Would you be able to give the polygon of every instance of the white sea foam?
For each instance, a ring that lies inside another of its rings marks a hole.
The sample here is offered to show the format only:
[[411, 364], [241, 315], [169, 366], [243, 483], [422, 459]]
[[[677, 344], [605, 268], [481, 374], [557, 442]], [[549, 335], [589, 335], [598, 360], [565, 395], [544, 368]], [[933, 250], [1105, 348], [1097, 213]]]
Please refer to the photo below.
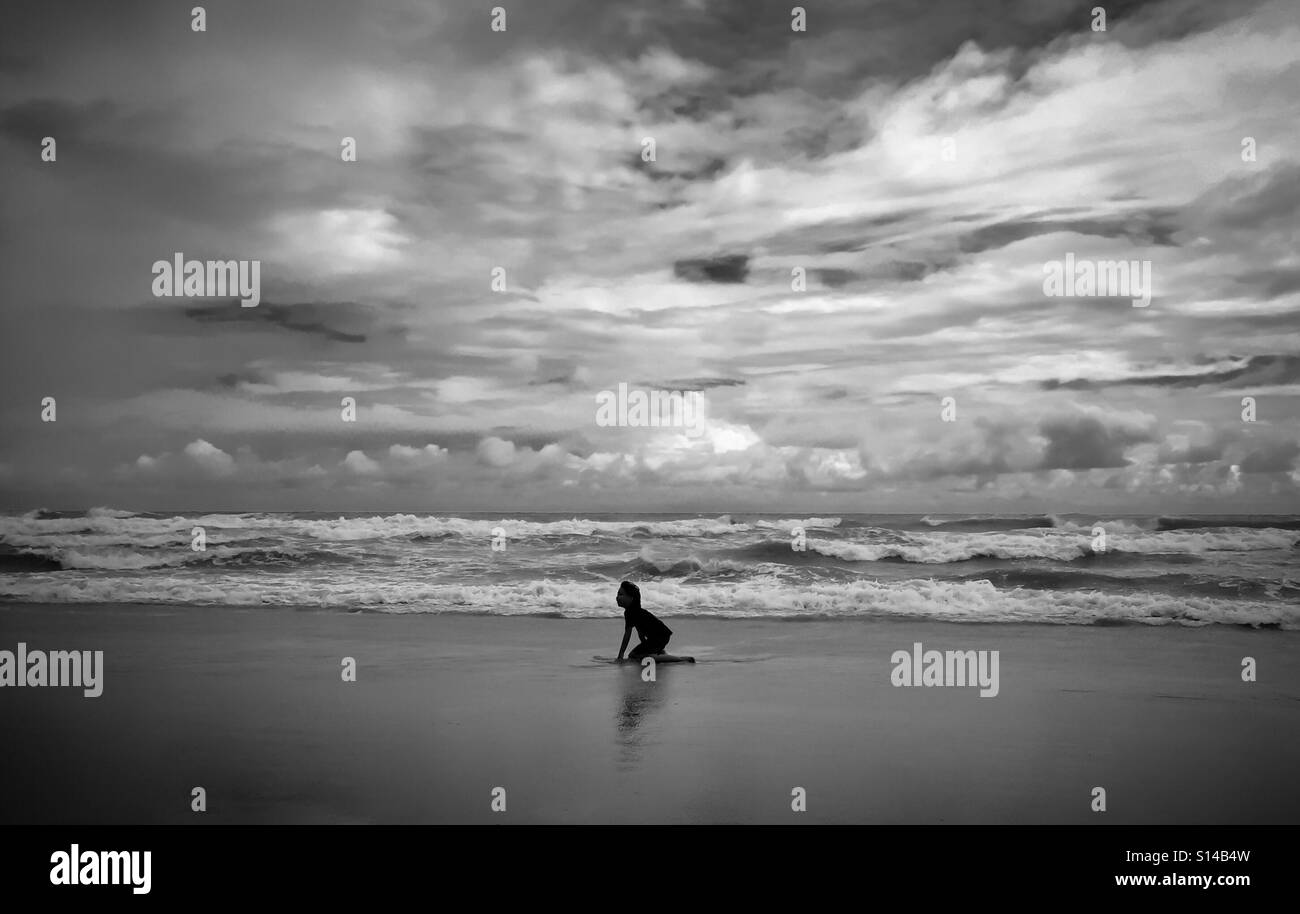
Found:
[[[369, 607], [382, 611], [606, 616], [618, 613], [610, 594], [622, 576], [642, 582], [658, 611], [728, 617], [847, 617], [904, 615], [997, 622], [1237, 622], [1295, 627], [1295, 589], [1279, 584], [1293, 565], [1299, 531], [1270, 527], [1201, 527], [1160, 531], [1118, 521], [1103, 521], [1107, 548], [1094, 568], [1092, 525], [1056, 517], [1051, 526], [1011, 527], [1020, 518], [1001, 518], [1002, 528], [989, 531], [940, 522], [919, 528], [915, 518], [893, 528], [885, 517], [843, 525], [839, 517], [765, 519], [699, 518], [622, 520], [471, 518], [414, 514], [327, 518], [249, 513], [151, 517], [104, 507], [78, 517], [52, 517], [48, 511], [0, 518], [0, 582], [0, 599], [39, 602], [128, 602]], [[979, 566], [939, 566], [980, 558], [1056, 563], [1052, 575], [1008, 577]], [[1130, 574], [1142, 577], [1142, 590], [1127, 594], [1107, 583]], [[796, 526], [809, 531], [806, 552], [794, 549], [788, 534]], [[206, 551], [190, 549], [194, 526], [206, 531]], [[506, 551], [488, 548], [497, 527], [506, 531]], [[28, 558], [24, 552], [55, 560], [64, 570]], [[1197, 594], [1218, 579], [1223, 590]], [[1130, 558], [1110, 566], [1109, 557], [1128, 554]], [[1001, 585], [970, 579], [988, 574]], [[1198, 577], [1189, 586], [1189, 564]]]
[[[842, 526], [840, 517], [815, 517], [735, 523], [730, 517], [611, 521], [577, 518], [549, 521], [404, 514], [316, 519], [264, 514], [211, 514], [154, 518], [109, 508], [96, 508], [81, 517], [45, 518], [34, 512], [19, 516], [0, 516], [0, 535], [9, 546], [36, 546], [56, 539], [59, 546], [78, 547], [122, 545], [134, 548], [185, 543], [195, 526], [203, 526], [210, 536], [224, 532], [275, 537], [305, 536], [324, 541], [347, 542], [421, 536], [433, 537], [491, 538], [499, 527], [510, 540], [571, 536], [662, 537], [721, 537], [795, 529], [831, 531]], [[1092, 525], [1059, 520], [1056, 527], [990, 532], [933, 530], [898, 536], [899, 556], [912, 561], [959, 561], [964, 553], [997, 555], [1001, 550], [1009, 557], [1031, 556], [1039, 549], [1046, 558], [1063, 558], [1091, 539]], [[1234, 527], [1153, 531], [1123, 520], [1101, 521], [1108, 537], [1107, 548], [1127, 552], [1158, 553], [1290, 549], [1300, 538], [1296, 531], [1265, 527]], [[852, 538], [840, 542], [861, 546], [860, 537], [896, 534], [888, 528], [868, 527], [847, 530]], [[856, 560], [876, 560], [868, 549]]]
[[759, 520], [752, 526], [764, 530], [775, 530], [789, 531], [796, 527], [801, 527], [805, 529], [833, 529], [840, 526], [843, 518], [837, 517], [818, 517], [814, 516], [803, 519]]
[[1048, 558], [1060, 561], [1071, 561], [1091, 553], [1087, 540], [994, 534], [971, 536], [953, 534], [944, 536], [917, 536], [911, 542], [870, 544], [830, 541], [809, 541], [806, 548], [823, 555], [847, 561], [870, 562], [894, 559], [918, 563], [934, 564], [964, 561], [978, 556], [1004, 559], [1027, 558]]
[[[1093, 538], [1089, 530], [1071, 533], [1055, 529], [1046, 529], [1039, 533], [921, 533], [900, 535], [897, 542], [875, 543], [823, 540], [808, 540], [808, 549], [827, 556], [849, 561], [872, 562], [892, 559], [931, 564], [957, 562], [979, 557], [1002, 559], [1047, 559], [1067, 562], [1094, 555]], [[1102, 552], [1155, 555], [1168, 554], [1196, 555], [1214, 552], [1243, 552], [1291, 549], [1300, 538], [1295, 532], [1268, 528], [1260, 529], [1235, 528], [1221, 531], [1189, 530], [1107, 534]]]
[[[1081, 591], [1003, 590], [986, 581], [915, 580], [885, 583], [867, 580], [779, 587], [764, 578], [729, 584], [688, 584], [667, 579], [642, 589], [648, 607], [661, 616], [694, 615], [727, 618], [819, 618], [918, 617], [949, 621], [1090, 624], [1102, 621], [1197, 625], [1218, 623], [1277, 626], [1300, 630], [1300, 605], [1144, 592], [1121, 594]], [[543, 581], [489, 584], [404, 582], [346, 574], [317, 574], [276, 579], [250, 575], [227, 575], [218, 580], [162, 576], [67, 579], [62, 573], [0, 577], [0, 598], [37, 602], [127, 602], [250, 605], [309, 605], [344, 608], [366, 607], [387, 612], [469, 612], [500, 615], [555, 614], [571, 618], [619, 616], [609, 585], [602, 583]]]
[[0, 537], [29, 538], [43, 536], [94, 535], [135, 545], [141, 537], [185, 534], [195, 525], [210, 530], [272, 531], [278, 535], [304, 535], [337, 542], [428, 535], [449, 535], [490, 538], [497, 527], [503, 528], [510, 539], [550, 536], [636, 535], [701, 537], [754, 530], [749, 524], [733, 524], [730, 517], [624, 521], [577, 519], [542, 521], [504, 518], [490, 519], [403, 514], [322, 519], [307, 519], [282, 515], [236, 514], [214, 514], [152, 518], [99, 508], [85, 517], [43, 518], [32, 512], [24, 516], [0, 516]]

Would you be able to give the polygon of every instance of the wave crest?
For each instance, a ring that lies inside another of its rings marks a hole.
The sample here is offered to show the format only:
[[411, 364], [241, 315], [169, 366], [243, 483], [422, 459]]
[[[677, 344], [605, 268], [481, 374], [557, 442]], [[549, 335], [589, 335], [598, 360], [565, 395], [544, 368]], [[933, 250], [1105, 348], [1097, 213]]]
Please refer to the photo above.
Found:
[[[1100, 624], [1115, 623], [1204, 625], [1215, 623], [1300, 629], [1300, 605], [1145, 592], [1109, 594], [1086, 590], [1053, 591], [999, 588], [987, 580], [965, 581], [916, 580], [887, 583], [865, 580], [777, 588], [760, 581], [701, 585], [665, 579], [642, 591], [648, 607], [658, 615], [730, 618], [805, 619], [923, 618], [946, 621], [1063, 624]], [[119, 577], [61, 584], [57, 574], [28, 576], [0, 583], [0, 598], [44, 602], [124, 602], [254, 605], [266, 604], [333, 607], [341, 609], [369, 608], [386, 612], [462, 612], [505, 615], [557, 615], [567, 618], [616, 618], [621, 614], [606, 583], [542, 581], [488, 584], [451, 584], [368, 581], [349, 575], [319, 578], [217, 580]]]

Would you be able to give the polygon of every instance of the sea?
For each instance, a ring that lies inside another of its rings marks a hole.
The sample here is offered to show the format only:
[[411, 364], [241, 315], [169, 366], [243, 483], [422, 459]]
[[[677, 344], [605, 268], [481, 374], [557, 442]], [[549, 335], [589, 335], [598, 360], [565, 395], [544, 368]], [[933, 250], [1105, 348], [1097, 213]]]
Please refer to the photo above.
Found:
[[913, 618], [979, 623], [1240, 625], [1288, 630], [1300, 629], [1300, 516], [887, 515], [847, 514], [835, 516], [590, 514], [152, 513], [98, 507], [85, 512], [33, 511], [0, 515], [0, 602], [104, 604], [133, 603], [316, 608], [380, 613], [462, 613], [592, 618], [619, 616], [614, 594], [623, 579], [639, 585], [644, 605], [657, 615], [787, 620]]

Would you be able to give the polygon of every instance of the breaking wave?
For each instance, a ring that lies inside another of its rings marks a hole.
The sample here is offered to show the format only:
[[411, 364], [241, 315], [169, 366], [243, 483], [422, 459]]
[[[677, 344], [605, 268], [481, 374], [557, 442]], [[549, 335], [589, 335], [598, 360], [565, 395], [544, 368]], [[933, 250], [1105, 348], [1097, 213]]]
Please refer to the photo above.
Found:
[[[1093, 590], [1056, 590], [1004, 589], [987, 580], [880, 582], [867, 580], [775, 588], [765, 581], [692, 585], [669, 580], [657, 583], [652, 596], [655, 614], [726, 618], [821, 619], [910, 617], [959, 622], [1077, 624], [1127, 623], [1201, 625], [1215, 623], [1300, 629], [1300, 606], [1285, 603], [1139, 592], [1116, 594]], [[106, 602], [313, 606], [409, 613], [461, 612], [506, 615], [557, 615], [567, 618], [611, 618], [620, 615], [605, 584], [545, 581], [503, 584], [439, 584], [407, 582], [394, 586], [348, 578], [278, 580], [268, 584], [247, 579], [221, 582], [171, 578], [107, 578], [82, 584], [60, 584], [56, 575], [34, 575], [0, 583], [0, 598], [47, 602]]]
[[[794, 619], [913, 616], [981, 622], [1238, 624], [1295, 627], [1300, 606], [1300, 581], [1293, 580], [1300, 521], [1292, 517], [1178, 518], [1063, 515], [621, 516], [572, 517], [557, 515], [510, 517], [400, 514], [329, 517], [311, 514], [159, 514], [102, 507], [83, 512], [40, 510], [0, 517], [0, 600], [34, 602], [123, 602], [311, 606], [398, 612], [461, 612], [602, 617], [618, 613], [612, 596], [618, 580], [640, 581], [656, 613]], [[200, 527], [205, 548], [193, 550]]]

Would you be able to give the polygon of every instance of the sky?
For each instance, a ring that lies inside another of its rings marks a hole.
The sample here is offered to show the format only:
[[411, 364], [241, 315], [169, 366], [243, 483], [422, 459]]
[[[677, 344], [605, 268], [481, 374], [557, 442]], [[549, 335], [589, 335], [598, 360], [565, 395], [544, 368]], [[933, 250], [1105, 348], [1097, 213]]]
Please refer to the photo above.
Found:
[[[190, 4], [22, 2], [6, 5], [0, 47], [0, 509], [452, 511], [1300, 513], [1300, 5], [1202, 0], [1108, 4], [1102, 32], [1091, 0], [895, 0], [805, 3], [805, 31], [793, 30], [792, 5], [748, 0], [208, 3], [204, 31], [194, 31]], [[154, 296], [152, 264], [175, 256], [260, 261], [261, 301]], [[597, 397], [621, 385], [697, 396], [702, 418], [693, 429], [610, 426], [597, 422]], [[1044, 271], [1066, 259], [1149, 263], [1152, 296], [1144, 308], [1125, 295], [1047, 295]]]

